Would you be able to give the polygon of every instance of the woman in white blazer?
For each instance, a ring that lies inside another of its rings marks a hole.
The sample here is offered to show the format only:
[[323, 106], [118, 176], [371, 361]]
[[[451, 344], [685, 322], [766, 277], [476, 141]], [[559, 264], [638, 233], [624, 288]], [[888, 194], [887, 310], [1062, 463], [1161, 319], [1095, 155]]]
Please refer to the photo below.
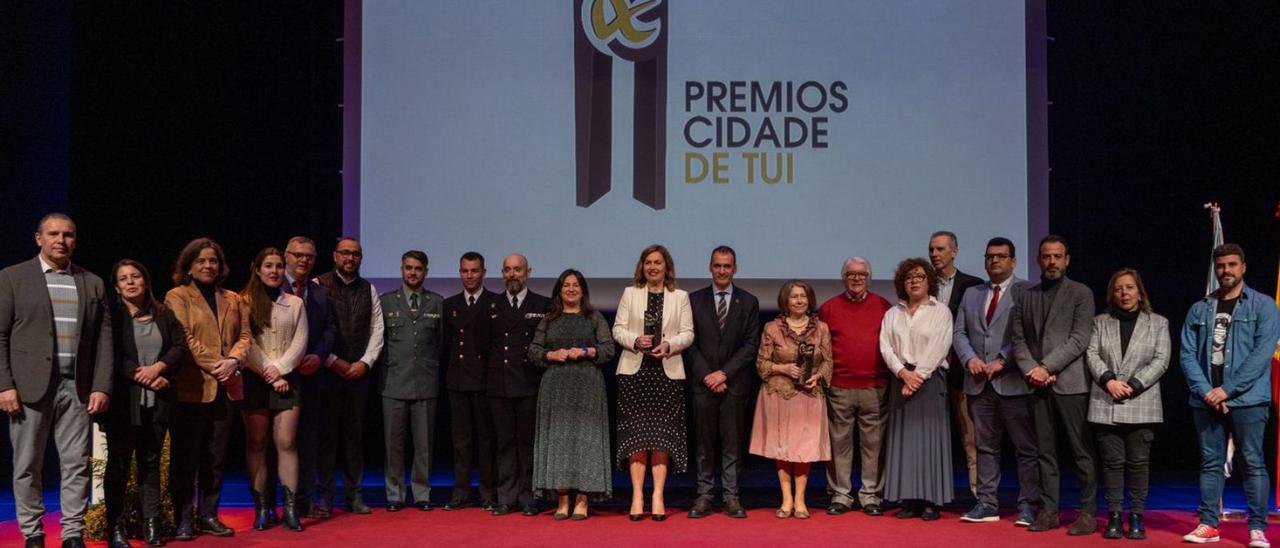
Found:
[[684, 392], [685, 372], [681, 352], [694, 341], [692, 315], [687, 292], [676, 289], [675, 270], [671, 255], [665, 247], [654, 244], [644, 249], [636, 266], [634, 286], [625, 288], [617, 309], [612, 334], [621, 349], [617, 370], [618, 382], [618, 461], [627, 463], [633, 485], [630, 518], [634, 522], [643, 519], [643, 488], [646, 466], [651, 467], [653, 476], [652, 517], [655, 521], [665, 521], [664, 487], [668, 472], [683, 472], [687, 464], [686, 418]]
[[295, 531], [303, 530], [296, 511], [294, 492], [297, 486], [298, 462], [295, 439], [299, 415], [300, 395], [297, 368], [305, 354], [308, 336], [308, 325], [303, 302], [300, 298], [282, 291], [285, 265], [282, 252], [275, 248], [266, 248], [259, 252], [254, 261], [249, 282], [242, 293], [249, 312], [252, 341], [247, 360], [243, 399], [240, 403], [246, 434], [246, 462], [255, 504], [254, 529], [262, 530], [273, 524], [274, 511], [266, 502], [264, 494], [275, 487], [267, 484], [266, 451], [268, 434], [272, 432], [277, 458], [278, 476], [284, 487], [284, 508], [282, 524]]

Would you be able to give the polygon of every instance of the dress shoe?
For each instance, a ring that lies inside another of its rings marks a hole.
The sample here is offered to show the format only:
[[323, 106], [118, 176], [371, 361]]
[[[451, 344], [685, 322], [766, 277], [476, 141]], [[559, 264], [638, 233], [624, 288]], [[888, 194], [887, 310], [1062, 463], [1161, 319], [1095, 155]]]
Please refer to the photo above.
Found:
[[1141, 540], [1146, 538], [1145, 528], [1143, 522], [1143, 515], [1140, 513], [1131, 513], [1129, 517], [1129, 531], [1127, 537], [1134, 540]]
[[863, 506], [862, 510], [865, 515], [876, 517], [877, 516], [883, 516], [884, 512], [880, 504], [872, 503]]
[[471, 504], [466, 499], [451, 499], [442, 509], [445, 511], [450, 511], [459, 510], [465, 508]]
[[507, 504], [500, 504], [492, 509], [492, 515], [497, 516], [503, 516], [512, 513], [512, 507]]
[[688, 517], [692, 519], [697, 519], [704, 518], [712, 514], [713, 510], [710, 499], [703, 497], [699, 497], [688, 513]]
[[123, 526], [117, 526], [112, 528], [108, 546], [111, 548], [131, 548], [131, 544], [128, 540], [127, 535]]
[[638, 514], [629, 514], [628, 517], [629, 521], [638, 522], [644, 519], [644, 513]]
[[82, 537], [70, 537], [62, 540], [61, 546], [64, 548], [86, 548], [86, 544], [84, 542]]
[[[304, 528], [300, 521], [297, 505], [297, 498], [290, 488], [285, 487], [283, 492], [285, 497], [284, 502], [284, 511], [281, 520], [286, 528], [296, 532], [301, 532]], [[274, 514], [274, 509], [271, 513]]]
[[662, 514], [651, 514], [652, 520], [658, 522], [662, 522], [667, 519], [667, 515], [664, 513]]
[[792, 510], [787, 510], [780, 508], [775, 511], [775, 517], [779, 519], [785, 519], [791, 517], [792, 513]]
[[797, 519], [809, 519], [810, 515], [809, 511], [805, 510], [797, 510], [793, 512], [793, 517]]
[[387, 503], [385, 508], [387, 512], [397, 512], [403, 509], [404, 506], [402, 502], [396, 501], [392, 501]]
[[1026, 530], [1033, 532], [1042, 532], [1056, 529], [1060, 526], [1058, 513], [1045, 510], [1042, 510], [1032, 524]]
[[1123, 537], [1124, 533], [1121, 512], [1110, 512], [1108, 516], [1108, 524], [1102, 536], [1105, 539], [1119, 539]]
[[37, 536], [27, 537], [24, 543], [24, 548], [44, 548], [45, 535], [35, 535]]
[[306, 515], [306, 517], [313, 519], [328, 519], [332, 517], [332, 508], [327, 504], [313, 504]]
[[421, 501], [415, 501], [414, 507], [420, 511], [432, 511], [433, 507], [428, 500], [423, 500]]
[[1095, 533], [1098, 527], [1096, 517], [1091, 513], [1081, 511], [1074, 522], [1068, 527], [1067, 535], [1077, 536], [1090, 535]]
[[179, 541], [193, 541], [196, 535], [194, 525], [190, 520], [183, 520], [176, 526], [174, 534], [174, 540]]
[[851, 507], [843, 503], [836, 502], [831, 504], [827, 509], [826, 512], [829, 515], [835, 516], [844, 514], [851, 511]]
[[553, 515], [553, 519], [556, 521], [563, 521], [569, 519], [570, 515], [567, 513], [560, 513], [558, 512]]
[[913, 504], [907, 503], [902, 506], [894, 515], [895, 518], [900, 519], [912, 519], [920, 517], [921, 513], [917, 506]]
[[347, 505], [347, 510], [352, 513], [357, 514], [370, 514], [373, 510], [359, 498], [350, 501]]
[[573, 513], [570, 518], [573, 521], [582, 521], [588, 519], [589, 514], [583, 514]]
[[481, 501], [480, 505], [483, 510], [491, 512], [499, 505], [495, 501], [488, 499]]
[[201, 518], [200, 525], [202, 532], [219, 537], [229, 537], [234, 535], [234, 530], [222, 523], [216, 515], [211, 517]]
[[536, 506], [531, 504], [524, 506], [521, 512], [523, 516], [528, 517], [538, 516], [540, 512]]
[[725, 500], [724, 513], [731, 518], [742, 519], [747, 517], [747, 513], [738, 498], [734, 497], [726, 497]]
[[143, 539], [146, 544], [153, 547], [166, 545], [161, 533], [160, 518], [146, 518], [144, 521], [144, 526]]
[[925, 521], [935, 521], [940, 519], [941, 515], [937, 506], [930, 504], [926, 504], [920, 514], [920, 518]]

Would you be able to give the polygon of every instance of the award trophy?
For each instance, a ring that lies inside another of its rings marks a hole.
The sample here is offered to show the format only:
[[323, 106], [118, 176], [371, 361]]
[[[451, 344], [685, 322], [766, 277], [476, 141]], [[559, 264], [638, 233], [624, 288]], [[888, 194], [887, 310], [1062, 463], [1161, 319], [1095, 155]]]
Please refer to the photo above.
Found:
[[795, 385], [799, 388], [804, 386], [813, 374], [815, 346], [811, 344], [802, 343], [798, 345], [797, 356], [797, 361], [802, 371], [800, 378], [794, 380]]

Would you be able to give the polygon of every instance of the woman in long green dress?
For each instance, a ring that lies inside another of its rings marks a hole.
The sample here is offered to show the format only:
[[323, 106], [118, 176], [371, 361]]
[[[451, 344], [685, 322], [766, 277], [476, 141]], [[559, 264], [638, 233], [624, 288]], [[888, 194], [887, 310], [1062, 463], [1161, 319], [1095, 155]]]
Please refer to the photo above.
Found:
[[[610, 441], [607, 400], [603, 377], [599, 367], [612, 359], [616, 351], [609, 325], [600, 313], [590, 306], [587, 282], [580, 272], [570, 269], [560, 275], [553, 290], [551, 310], [540, 323], [529, 348], [529, 359], [548, 370], [542, 378], [539, 390], [534, 455], [533, 487], [538, 496], [548, 497], [553, 492], [557, 498], [556, 520], [582, 520], [588, 518], [588, 496], [611, 496]], [[569, 513], [569, 491], [577, 491], [573, 511]]]

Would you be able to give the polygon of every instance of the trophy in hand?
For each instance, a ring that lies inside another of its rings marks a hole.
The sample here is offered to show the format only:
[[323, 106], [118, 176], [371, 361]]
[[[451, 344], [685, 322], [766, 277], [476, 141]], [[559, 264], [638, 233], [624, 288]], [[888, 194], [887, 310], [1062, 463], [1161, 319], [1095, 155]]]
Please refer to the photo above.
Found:
[[801, 389], [810, 379], [814, 373], [814, 360], [815, 346], [807, 343], [802, 343], [798, 345], [797, 354], [797, 363], [802, 371], [800, 378], [794, 380], [795, 385]]
[[659, 322], [659, 318], [654, 315], [646, 314], [644, 318], [644, 328], [643, 335], [652, 337], [650, 346], [645, 352], [652, 354], [656, 349], [660, 342], [661, 336]]

